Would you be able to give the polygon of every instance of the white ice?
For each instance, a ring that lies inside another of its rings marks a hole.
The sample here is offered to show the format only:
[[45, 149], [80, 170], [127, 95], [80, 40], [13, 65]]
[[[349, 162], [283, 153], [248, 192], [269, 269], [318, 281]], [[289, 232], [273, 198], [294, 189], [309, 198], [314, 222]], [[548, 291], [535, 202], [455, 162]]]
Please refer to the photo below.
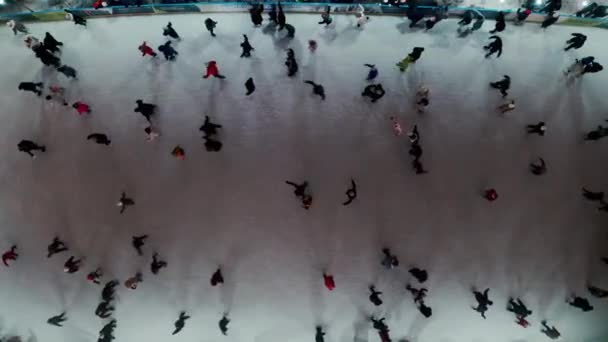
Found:
[[[586, 281], [608, 289], [608, 267], [598, 260], [606, 253], [606, 215], [580, 196], [581, 187], [608, 190], [607, 141], [582, 142], [582, 135], [608, 118], [608, 70], [568, 83], [561, 72], [577, 57], [592, 55], [607, 67], [606, 31], [562, 26], [541, 30], [538, 25], [507, 26], [501, 59], [482, 57], [491, 23], [467, 39], [456, 38], [456, 20], [441, 21], [430, 33], [409, 29], [407, 18], [373, 17], [363, 31], [355, 28], [355, 16], [335, 16], [333, 28], [318, 26], [319, 15], [288, 14], [286, 19], [298, 29], [294, 41], [283, 39], [284, 34], [253, 27], [246, 13], [126, 17], [91, 20], [87, 29], [69, 22], [29, 24], [31, 32], [41, 39], [47, 30], [65, 44], [61, 60], [79, 70], [80, 80], [72, 82], [41, 64], [7, 28], [0, 33], [1, 192], [1, 250], [18, 243], [20, 259], [0, 273], [0, 313], [3, 336], [16, 334], [42, 342], [93, 342], [104, 322], [93, 314], [102, 289], [85, 281], [85, 274], [101, 265], [109, 278], [124, 280], [138, 270], [144, 270], [144, 282], [135, 292], [120, 285], [116, 313], [116, 341], [222, 341], [255, 342], [313, 341], [315, 324], [326, 326], [326, 341], [380, 341], [365, 316], [386, 316], [393, 339], [426, 342], [513, 342], [549, 340], [540, 333], [540, 320], [547, 319], [561, 331], [563, 342], [607, 342], [608, 305], [585, 292]], [[67, 86], [69, 100], [90, 103], [93, 113], [88, 117], [79, 117], [71, 107], [54, 106], [33, 94], [16, 90], [19, 82], [37, 80]], [[412, 280], [405, 270], [412, 264], [430, 271], [428, 304], [435, 310], [431, 320], [421, 317], [403, 286]], [[406, 136], [394, 137], [389, 117], [396, 115], [406, 129], [418, 123], [424, 150], [423, 163], [430, 173], [418, 177], [411, 169]], [[184, 40], [174, 44], [179, 54], [175, 63], [141, 57], [137, 48], [144, 39], [155, 49], [166, 40], [160, 33], [169, 20]], [[67, 242], [74, 255], [87, 257], [81, 272], [69, 276], [61, 271], [69, 252], [46, 259], [46, 247], [56, 233]], [[132, 111], [138, 98], [159, 105], [156, 123], [163, 135], [154, 144], [144, 141], [145, 119]], [[205, 114], [224, 126], [219, 137], [225, 146], [220, 153], [206, 153], [198, 130]], [[373, 105], [361, 97], [367, 71], [364, 62], [377, 64], [387, 95]], [[510, 74], [517, 109], [501, 117], [496, 109], [503, 99], [487, 84]], [[508, 296], [521, 296], [533, 311], [529, 329], [520, 328], [505, 308]], [[309, 180], [315, 200], [310, 212], [302, 209], [284, 180]], [[489, 288], [494, 303], [484, 321], [474, 310], [470, 287]], [[425, 115], [416, 114], [412, 101], [420, 83], [431, 88], [431, 103]], [[34, 161], [15, 147], [24, 137], [47, 145], [48, 150]], [[421, 59], [402, 75], [394, 65], [417, 45], [426, 48]], [[564, 303], [570, 291], [589, 297], [596, 310], [586, 314]], [[402, 262], [399, 269], [388, 271], [380, 268], [381, 247], [389, 246]], [[288, 78], [283, 63], [287, 47], [294, 48], [301, 69], [295, 78]], [[571, 31], [589, 35], [586, 45], [578, 51], [562, 52]], [[227, 80], [201, 79], [205, 61], [216, 60]], [[138, 257], [129, 243], [132, 235], [150, 233], [145, 257]], [[548, 173], [540, 178], [530, 174], [526, 166], [539, 155], [548, 162]], [[359, 197], [348, 208], [341, 205], [351, 177], [359, 184]], [[524, 125], [546, 120], [549, 132], [544, 137], [525, 135]], [[154, 250], [170, 263], [157, 277], [148, 270]], [[377, 311], [368, 300], [368, 285], [375, 283], [386, 302]], [[182, 333], [172, 337], [173, 323], [182, 309], [192, 314]], [[120, 216], [115, 204], [124, 189], [137, 203]], [[255, 49], [252, 59], [239, 58], [241, 35], [246, 33]], [[84, 140], [92, 132], [108, 133], [113, 143], [109, 148]], [[209, 276], [220, 263], [227, 281], [221, 288], [210, 287]], [[47, 318], [66, 310], [70, 320], [61, 329], [45, 324]], [[306, 78], [325, 85], [327, 101], [314, 97]], [[322, 269], [335, 275], [337, 289], [331, 293], [322, 286]], [[232, 320], [227, 338], [220, 334], [217, 323], [226, 310]], [[486, 187], [497, 188], [500, 198], [491, 204], [478, 194]], [[210, 37], [202, 22], [209, 16], [218, 21], [217, 38]], [[245, 98], [244, 81], [253, 76], [258, 91]], [[169, 153], [177, 143], [187, 150], [184, 162]], [[308, 39], [316, 39], [319, 46], [314, 55], [307, 50]]]

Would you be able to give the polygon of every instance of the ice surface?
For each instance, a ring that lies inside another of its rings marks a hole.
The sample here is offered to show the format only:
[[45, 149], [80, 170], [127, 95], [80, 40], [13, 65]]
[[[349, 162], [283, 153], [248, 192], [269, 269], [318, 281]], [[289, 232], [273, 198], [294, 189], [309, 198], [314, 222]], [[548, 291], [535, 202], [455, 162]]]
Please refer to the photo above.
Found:
[[[507, 26], [501, 59], [482, 58], [491, 23], [467, 39], [455, 39], [456, 20], [441, 22], [431, 32], [409, 31], [406, 18], [374, 17], [364, 30], [354, 28], [355, 16], [334, 16], [335, 28], [317, 26], [318, 15], [287, 15], [297, 31], [293, 41], [251, 25], [248, 14], [215, 14], [135, 17], [90, 20], [87, 30], [67, 22], [28, 25], [39, 39], [48, 31], [65, 43], [62, 60], [80, 71], [80, 80], [71, 82], [41, 64], [7, 28], [0, 33], [1, 172], [0, 215], [2, 250], [17, 242], [21, 258], [0, 275], [0, 312], [3, 335], [17, 334], [44, 342], [94, 341], [104, 322], [93, 315], [102, 289], [85, 281], [85, 274], [99, 266], [122, 283], [137, 270], [144, 270], [144, 282], [135, 292], [120, 285], [118, 292], [116, 341], [313, 341], [315, 324], [326, 325], [328, 341], [380, 341], [364, 317], [373, 313], [387, 318], [393, 340], [452, 342], [510, 342], [548, 340], [539, 331], [543, 317], [559, 328], [563, 341], [607, 341], [607, 303], [592, 299], [595, 310], [585, 314], [563, 303], [571, 290], [590, 298], [583, 288], [587, 280], [608, 288], [607, 267], [598, 260], [606, 251], [606, 216], [580, 197], [580, 186], [608, 190], [607, 165], [608, 141], [582, 142], [582, 134], [607, 119], [607, 70], [567, 84], [561, 72], [574, 58], [592, 55], [607, 66], [606, 31], [558, 26], [542, 31], [538, 25]], [[66, 85], [70, 102], [81, 100], [93, 106], [89, 118], [16, 89], [19, 82], [35, 80]], [[432, 319], [424, 320], [403, 288], [410, 280], [405, 267], [416, 264], [430, 271], [428, 304], [435, 310]], [[406, 137], [394, 137], [389, 116], [397, 115], [405, 127], [418, 123], [428, 175], [418, 176], [411, 170]], [[165, 40], [160, 32], [169, 19], [184, 40], [174, 45], [180, 54], [174, 63], [140, 57], [137, 47], [144, 40], [156, 49]], [[86, 256], [85, 267], [73, 276], [61, 272], [68, 252], [46, 259], [46, 246], [56, 233], [64, 239], [77, 256]], [[163, 135], [154, 143], [144, 142], [145, 119], [132, 111], [138, 98], [159, 105], [156, 122]], [[373, 105], [360, 97], [367, 71], [363, 63], [376, 63], [387, 95]], [[219, 153], [206, 153], [198, 129], [205, 114], [224, 126], [219, 137], [225, 148]], [[517, 109], [502, 117], [494, 109], [502, 102], [499, 93], [487, 84], [509, 73]], [[522, 297], [534, 312], [530, 329], [521, 329], [504, 309], [510, 295]], [[311, 211], [302, 210], [286, 180], [309, 180], [315, 200]], [[494, 302], [485, 321], [469, 308], [475, 303], [469, 287], [490, 288]], [[416, 88], [424, 82], [432, 91], [428, 113], [419, 117], [412, 104]], [[16, 144], [25, 137], [47, 145], [48, 151], [34, 160], [17, 151]], [[426, 47], [421, 59], [402, 75], [394, 65], [416, 46]], [[283, 64], [286, 47], [294, 48], [301, 69], [296, 78], [288, 78]], [[402, 262], [400, 268], [386, 272], [380, 265], [382, 246], [389, 246]], [[576, 30], [589, 36], [585, 47], [564, 54], [564, 41]], [[227, 80], [201, 79], [205, 61], [216, 60]], [[138, 257], [130, 245], [131, 235], [150, 233], [144, 257]], [[158, 251], [170, 264], [155, 277], [149, 271], [152, 252]], [[548, 162], [547, 175], [535, 178], [526, 168], [539, 155]], [[359, 196], [350, 207], [341, 206], [351, 177], [359, 184]], [[549, 132], [543, 137], [525, 135], [524, 125], [546, 120]], [[371, 282], [382, 292], [386, 304], [375, 310], [367, 298]], [[173, 323], [182, 309], [192, 315], [182, 333], [172, 337]], [[115, 204], [124, 189], [137, 203], [120, 216]], [[46, 324], [46, 319], [67, 309], [69, 320], [63, 330]], [[91, 132], [105, 132], [113, 142], [109, 148], [84, 140]], [[255, 48], [252, 59], [241, 59], [239, 45], [245, 32]], [[212, 289], [208, 278], [220, 263], [227, 283]], [[330, 294], [322, 285], [322, 269], [335, 275], [337, 289]], [[325, 85], [327, 101], [312, 95], [307, 78]], [[489, 186], [497, 188], [500, 198], [491, 204], [480, 198], [480, 191]], [[221, 336], [217, 324], [225, 310], [232, 320], [228, 337]], [[209, 15], [219, 22], [215, 40], [204, 30], [203, 20]], [[177, 143], [186, 149], [186, 159], [180, 162], [169, 154]], [[243, 83], [252, 75], [258, 91], [246, 98]], [[316, 39], [319, 47], [313, 55], [306, 49], [308, 39]]]

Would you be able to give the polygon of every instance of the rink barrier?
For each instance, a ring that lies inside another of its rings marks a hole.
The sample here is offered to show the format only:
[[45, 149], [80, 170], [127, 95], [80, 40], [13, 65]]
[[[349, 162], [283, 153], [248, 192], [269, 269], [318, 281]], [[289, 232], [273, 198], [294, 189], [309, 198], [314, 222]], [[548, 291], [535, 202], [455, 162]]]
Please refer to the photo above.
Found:
[[[96, 9], [90, 8], [75, 8], [70, 10], [85, 18], [106, 17], [126, 15], [144, 15], [182, 13], [245, 12], [250, 8], [250, 3], [242, 2], [212, 1], [201, 3], [163, 4], [151, 4], [138, 7], [134, 6], [126, 7], [121, 6]], [[356, 13], [358, 4], [325, 3], [321, 2], [316, 3], [282, 2], [282, 6], [285, 12], [298, 13], [323, 13], [327, 5], [332, 5], [332, 13]], [[24, 22], [57, 21], [66, 20], [66, 13], [62, 10], [45, 10], [45, 11], [4, 14], [0, 15], [0, 23], [4, 23], [11, 19]], [[601, 18], [597, 19], [577, 17], [571, 14], [562, 14], [556, 24], [574, 26], [608, 28], [608, 18]], [[396, 7], [380, 4], [362, 4], [367, 14], [378, 15], [389, 15], [406, 16], [407, 5]], [[489, 20], [495, 19], [499, 11], [485, 8], [474, 8]], [[470, 7], [449, 7], [449, 17], [461, 17], [466, 10], [471, 9]], [[545, 14], [532, 13], [525, 22], [540, 23], [545, 20]], [[428, 6], [418, 6], [419, 10], [429, 17], [436, 7]], [[503, 10], [506, 14], [506, 20], [513, 20], [516, 11]], [[264, 2], [267, 11], [273, 2]]]

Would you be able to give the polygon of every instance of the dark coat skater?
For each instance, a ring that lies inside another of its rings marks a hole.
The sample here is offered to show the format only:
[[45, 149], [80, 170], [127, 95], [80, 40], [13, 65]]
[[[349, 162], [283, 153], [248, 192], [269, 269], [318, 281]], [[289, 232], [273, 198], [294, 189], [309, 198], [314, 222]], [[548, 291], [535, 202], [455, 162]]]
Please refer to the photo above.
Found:
[[137, 106], [134, 110], [134, 112], [138, 112], [145, 117], [148, 122], [151, 123], [151, 117], [154, 113], [155, 111], [156, 105], [148, 103], [144, 103], [143, 100], [139, 99], [136, 102]]
[[381, 265], [387, 269], [391, 269], [398, 266], [399, 264], [398, 258], [394, 255], [391, 252], [389, 248], [384, 248], [383, 247], [382, 252], [384, 256], [381, 262]]
[[103, 319], [108, 318], [111, 316], [115, 308], [112, 306], [110, 302], [106, 301], [101, 301], [103, 302], [100, 302], [95, 311], [95, 315]]
[[489, 288], [487, 288], [482, 294], [481, 292], [474, 290], [472, 291], [478, 304], [477, 307], [473, 307], [473, 309], [481, 314], [482, 318], [486, 319], [485, 313], [488, 309], [489, 306], [493, 305], [493, 303], [489, 298]]
[[608, 297], [608, 290], [606, 290], [590, 285], [588, 285], [587, 288], [591, 295], [597, 298], [604, 298]]
[[604, 192], [596, 192], [588, 190], [587, 189], [583, 187], [582, 189], [583, 193], [582, 192], [583, 196], [584, 197], [588, 200], [593, 201], [603, 201], [604, 197]]
[[213, 123], [209, 120], [211, 119], [206, 114], [204, 124], [198, 129], [203, 132], [204, 132], [205, 136], [215, 135], [218, 133], [216, 129], [222, 128], [222, 125]]
[[357, 196], [357, 187], [355, 182], [354, 179], [351, 179], [351, 187], [344, 193], [347, 195], [348, 199], [347, 201], [343, 203], [344, 206], [349, 205]]
[[293, 182], [289, 181], [285, 181], [285, 183], [294, 187], [294, 195], [299, 198], [304, 196], [306, 191], [306, 188], [308, 187], [308, 183], [309, 182], [305, 181], [301, 184], [297, 184]]
[[34, 158], [36, 157], [32, 152], [32, 151], [36, 151], [38, 150], [42, 152], [46, 152], [46, 147], [43, 145], [39, 145], [29, 140], [23, 140], [18, 143], [18, 150], [22, 152], [26, 153], [31, 156], [30, 157]]
[[508, 89], [509, 91], [511, 81], [510, 76], [506, 75], [504, 75], [502, 80], [495, 82], [491, 82], [490, 85], [491, 87], [499, 90], [503, 96], [505, 98], [508, 94]]
[[250, 57], [251, 55], [251, 51], [254, 50], [255, 50], [251, 45], [249, 42], [247, 35], [243, 34], [244, 41], [240, 44], [240, 45], [242, 49], [242, 53], [240, 57]]
[[425, 25], [426, 31], [431, 30], [437, 23], [446, 18], [447, 18], [448, 6], [440, 6], [433, 9], [433, 13], [431, 17], [425, 21]]
[[43, 83], [41, 82], [35, 82], [37, 83], [31, 82], [21, 82], [18, 87], [19, 90], [32, 92], [37, 94], [37, 96], [41, 96], [42, 95]]
[[419, 312], [426, 318], [430, 318], [432, 315], [432, 308], [428, 306], [423, 302], [425, 301], [421, 301], [420, 303], [419, 301], [418, 308]]
[[409, 272], [412, 276], [418, 280], [418, 282], [423, 283], [428, 279], [428, 274], [426, 270], [415, 267], [409, 270]]
[[252, 94], [255, 90], [256, 88], [252, 77], [248, 78], [246, 82], [245, 81], [245, 86], [247, 91], [246, 96], [248, 96]]
[[594, 309], [592, 305], [590, 305], [589, 301], [586, 299], [578, 296], [572, 295], [571, 297], [567, 299], [567, 303], [572, 306], [580, 309], [584, 312], [588, 312], [593, 310]]
[[117, 320], [113, 319], [111, 321], [104, 325], [100, 331], [99, 332], [99, 338], [98, 342], [101, 341], [108, 342], [113, 340], [114, 338], [113, 334], [114, 330], [116, 327], [116, 321]]
[[[607, 136], [608, 136], [608, 128], [606, 128], [600, 125], [598, 125], [596, 129], [588, 132], [585, 136], [584, 140], [589, 141], [595, 141]], [[608, 120], [604, 120], [607, 121], [608, 123]]]
[[271, 7], [269, 12], [268, 13], [269, 19], [272, 23], [277, 24], [278, 24], [277, 13], [277, 8], [276, 4], [271, 4]]
[[413, 28], [416, 24], [424, 18], [424, 13], [423, 13], [417, 9], [417, 0], [411, 0], [409, 1], [408, 2], [408, 7], [406, 11], [406, 15], [407, 17], [410, 21], [409, 28]]
[[380, 295], [383, 293], [379, 291], [376, 291], [375, 286], [374, 287], [373, 285], [369, 287], [369, 289], [371, 293], [369, 297], [369, 299], [375, 306], [379, 306], [383, 304], [383, 302], [380, 297]]
[[227, 335], [228, 329], [228, 325], [230, 321], [227, 317], [227, 314], [225, 313], [222, 318], [219, 322], [218, 324], [221, 332], [223, 335]]
[[73, 21], [75, 25], [80, 25], [86, 27], [87, 25], [87, 21], [85, 17], [79, 15], [72, 11], [65, 9], [64, 11], [67, 13], [71, 14]]
[[545, 135], [546, 129], [545, 123], [541, 121], [540, 123], [527, 125], [527, 133], [530, 134], [537, 134], [543, 136]]
[[546, 320], [542, 320], [541, 323], [542, 327], [541, 332], [551, 339], [558, 339], [561, 335], [559, 332], [555, 327], [556, 326], [549, 327]]
[[218, 268], [213, 274], [210, 280], [211, 285], [213, 286], [217, 286], [218, 284], [222, 284], [224, 283], [224, 279], [220, 268]]
[[161, 52], [162, 52], [166, 60], [175, 60], [175, 58], [178, 54], [178, 52], [172, 47], [171, 42], [172, 41], [168, 41], [161, 45], [157, 49]]
[[419, 159], [414, 159], [412, 162], [412, 168], [415, 170], [416, 174], [424, 174], [429, 172], [423, 168], [423, 166]]
[[120, 214], [123, 214], [127, 207], [135, 205], [135, 203], [133, 199], [126, 197], [126, 193], [122, 191], [121, 196], [117, 205], [121, 207]]
[[322, 20], [317, 24], [325, 24], [325, 27], [329, 26], [333, 21], [333, 19], [330, 15], [331, 10], [331, 6], [326, 6], [325, 11], [322, 15], [321, 14]]
[[284, 13], [283, 10], [281, 3], [279, 1], [278, 5], [278, 9], [279, 9], [278, 13], [277, 20], [279, 26], [279, 30], [282, 30], [285, 26], [286, 22], [286, 18]]
[[66, 312], [63, 312], [59, 315], [53, 316], [48, 319], [47, 322], [48, 324], [53, 325], [59, 327], [63, 327], [62, 323], [66, 321], [67, 321]]
[[168, 36], [172, 38], [177, 39], [179, 40], [180, 38], [178, 34], [173, 27], [171, 22], [169, 22], [166, 27], [163, 28], [163, 36]]
[[75, 259], [75, 257], [74, 256], [70, 256], [70, 257], [64, 264], [64, 272], [72, 274], [78, 272], [80, 268], [82, 261], [82, 259]]
[[495, 26], [494, 30], [490, 31], [491, 34], [493, 34], [497, 32], [503, 32], [506, 27], [505, 17], [504, 12], [500, 11], [495, 19]]
[[289, 38], [293, 38], [295, 37], [295, 33], [296, 31], [294, 26], [288, 23], [286, 23], [285, 26], [286, 32], [287, 30], [287, 36], [285, 36]]
[[63, 46], [63, 43], [58, 41], [48, 32], [46, 32], [45, 37], [43, 41], [44, 48], [51, 52], [58, 52], [60, 51], [59, 46]]
[[558, 11], [561, 9], [562, 5], [562, 0], [548, 0], [547, 2], [546, 0], [545, 6], [538, 11], [540, 12], [544, 12], [548, 13]]
[[558, 21], [559, 17], [559, 14], [555, 12], [550, 12], [545, 19], [541, 24], [541, 28], [545, 29], [550, 26], [554, 24]]
[[370, 69], [368, 72], [366, 79], [367, 81], [371, 81], [375, 79], [378, 75], [378, 69], [372, 64], [364, 64], [364, 66], [366, 66]]
[[17, 245], [12, 245], [10, 249], [2, 254], [2, 260], [3, 264], [7, 267], [9, 267], [8, 260], [16, 261], [19, 255], [16, 251], [17, 249]]
[[427, 295], [428, 289], [424, 288], [422, 288], [418, 289], [413, 287], [409, 284], [406, 285], [406, 290], [408, 290], [411, 294], [413, 298], [414, 303], [417, 304], [424, 303], [424, 299]]
[[148, 237], [148, 235], [143, 235], [139, 236], [133, 236], [132, 239], [132, 244], [135, 249], [140, 256], [144, 254], [143, 253], [141, 248], [144, 246], [145, 242], [145, 241]]
[[381, 84], [372, 84], [365, 87], [363, 92], [362, 95], [371, 98], [371, 102], [374, 103], [385, 95], [385, 91], [382, 86]]
[[18, 21], [12, 20], [6, 23], [16, 36], [18, 32], [26, 34], [28, 33], [28, 30], [24, 24]]
[[191, 317], [187, 315], [185, 311], [181, 311], [183, 312], [180, 312], [178, 320], [174, 323], [175, 329], [172, 334], [172, 335], [176, 335], [178, 333], [184, 328], [186, 320], [190, 318]]
[[491, 41], [493, 38], [493, 41], [489, 44], [483, 47], [484, 49], [488, 51], [485, 56], [485, 59], [489, 57], [493, 54], [497, 52], [498, 52], [497, 57], [498, 58], [501, 56], [502, 52], [502, 39], [496, 35], [495, 35], [490, 36]]
[[111, 142], [107, 136], [107, 135], [100, 133], [93, 133], [87, 136], [87, 140], [93, 140], [96, 144], [110, 145]]
[[578, 17], [593, 18], [600, 18], [605, 17], [608, 13], [608, 6], [604, 5], [600, 5], [599, 6], [597, 2], [592, 2], [592, 3], [586, 6], [582, 9], [581, 10], [576, 12], [576, 16]]
[[163, 260], [159, 260], [159, 255], [158, 253], [154, 253], [153, 256], [153, 260], [150, 266], [151, 268], [151, 272], [156, 275], [157, 274], [158, 274], [161, 269], [167, 267], [167, 262]]
[[264, 9], [264, 5], [262, 4], [251, 4], [252, 7], [249, 9], [250, 15], [251, 20], [254, 25], [254, 26], [258, 26], [262, 25], [263, 21], [263, 17], [262, 14]]
[[545, 174], [547, 170], [545, 161], [544, 160], [544, 159], [539, 157], [539, 162], [538, 164], [532, 163], [529, 164], [530, 170], [532, 174], [537, 175], [541, 175]]
[[474, 16], [474, 12], [471, 10], [466, 10], [463, 15], [461, 20], [458, 23], [459, 26], [465, 26], [469, 25], [472, 21]]
[[120, 283], [116, 280], [112, 280], [112, 281], [107, 282], [102, 290], [102, 294], [101, 296], [103, 301], [108, 302], [110, 302], [114, 300], [115, 291], [115, 287]]
[[528, 316], [532, 314], [532, 311], [528, 309], [526, 305], [519, 298], [515, 301], [513, 298], [509, 298], [507, 309], [507, 311], [513, 312], [517, 317], [525, 318]]
[[324, 337], [326, 333], [323, 330], [321, 326], [316, 326], [315, 329], [316, 330], [315, 335], [315, 342], [325, 342]]
[[585, 64], [583, 67], [582, 73], [580, 74], [591, 73], [595, 73], [603, 70], [603, 66], [600, 63], [596, 62], [590, 62], [592, 63]]
[[77, 71], [73, 68], [67, 65], [62, 65], [61, 67], [57, 68], [57, 71], [61, 72], [63, 74], [68, 78], [72, 78], [77, 79]]
[[210, 33], [212, 37], [216, 37], [214, 30], [215, 29], [218, 22], [215, 21], [210, 18], [207, 18], [204, 22], [206, 28]]
[[64, 242], [59, 239], [58, 237], [54, 237], [53, 241], [48, 245], [47, 250], [48, 251], [47, 258], [50, 258], [52, 255], [60, 253], [68, 250], [68, 249]]
[[312, 81], [308, 80], [307, 80], [303, 82], [313, 86], [313, 94], [318, 95], [323, 99], [321, 100], [325, 100], [325, 95], [324, 88], [321, 84], [317, 84]]
[[298, 65], [295, 58], [295, 54], [293, 50], [291, 48], [287, 50], [287, 58], [285, 64], [287, 66], [288, 70], [288, 76], [291, 77], [295, 75], [297, 73], [298, 69]]
[[34, 52], [36, 57], [40, 59], [43, 64], [47, 66], [53, 66], [58, 69], [61, 65], [61, 63], [60, 59], [44, 48], [43, 43], [32, 47], [32, 51]]

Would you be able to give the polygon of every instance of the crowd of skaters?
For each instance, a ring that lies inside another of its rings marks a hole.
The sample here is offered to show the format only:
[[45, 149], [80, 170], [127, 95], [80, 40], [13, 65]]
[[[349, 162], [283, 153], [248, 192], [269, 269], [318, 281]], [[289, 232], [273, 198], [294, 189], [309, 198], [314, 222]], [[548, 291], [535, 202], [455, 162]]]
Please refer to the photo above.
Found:
[[[77, 80], [77, 70], [60, 62], [62, 43], [47, 31], [42, 41], [29, 34], [26, 26], [11, 19], [8, 24], [15, 34], [26, 33], [25, 44], [44, 65], [53, 67], [67, 78]], [[116, 287], [121, 283], [113, 279], [106, 282], [102, 289], [101, 300], [94, 312], [100, 319], [109, 319], [99, 332], [99, 342], [110, 342], [115, 338], [113, 334], [117, 321], [113, 317]], [[420, 285], [405, 284], [404, 290], [410, 293], [413, 301], [423, 317], [430, 318], [433, 312], [426, 300], [430, 290], [422, 286], [428, 278], [427, 270], [412, 266], [408, 271]], [[502, 56], [503, 40], [498, 34], [506, 29], [505, 13], [499, 11], [489, 37], [490, 41], [484, 48], [486, 58]], [[386, 92], [381, 83], [374, 83], [379, 73], [374, 64], [363, 64], [368, 68], [362, 95], [375, 104]], [[482, 28], [485, 18], [478, 10], [468, 9], [458, 23], [458, 35], [463, 38]], [[591, 55], [576, 60], [564, 73], [567, 77], [578, 77], [603, 70], [603, 66]], [[134, 112], [142, 115], [149, 125], [144, 130], [148, 142], [161, 136], [151, 123], [158, 105], [137, 99]], [[208, 115], [200, 128], [207, 151], [219, 152], [223, 145], [216, 138], [222, 125], [212, 122]], [[270, 5], [269, 17], [270, 25], [280, 31], [286, 29], [286, 38], [294, 38], [296, 30], [294, 26], [287, 23], [287, 18], [280, 3]], [[417, 174], [427, 173], [421, 162], [422, 149], [417, 125], [413, 124], [408, 134], [413, 168]], [[161, 32], [168, 39], [157, 48], [168, 62], [175, 60], [179, 54], [172, 45], [172, 40], [182, 40], [170, 21]], [[515, 315], [515, 323], [525, 328], [531, 325], [527, 318], [533, 313], [520, 298], [509, 298], [505, 309]], [[489, 83], [490, 87], [499, 90], [505, 102], [497, 108], [502, 114], [515, 109], [515, 100], [507, 98], [511, 83], [510, 75], [504, 75], [502, 80]], [[313, 198], [308, 181], [300, 183], [284, 181], [294, 188], [294, 194], [306, 211], [312, 207]], [[478, 304], [471, 308], [486, 319], [486, 313], [494, 303], [490, 298], [488, 288], [481, 292], [472, 287], [472, 296]], [[425, 47], [414, 47], [411, 52], [395, 64], [401, 72], [405, 72], [422, 57]], [[64, 88], [52, 83], [46, 89], [46, 100], [68, 106]], [[545, 29], [558, 21], [558, 0], [550, 0], [542, 10], [548, 16], [540, 26]], [[414, 106], [419, 114], [424, 114], [429, 103], [429, 89], [422, 84], [417, 90]], [[422, 25], [428, 30], [447, 17], [448, 7], [437, 7]], [[391, 341], [388, 327], [382, 318], [371, 316], [369, 320], [383, 342]], [[46, 146], [25, 139], [18, 143], [18, 150], [36, 158], [35, 151], [46, 152]], [[598, 210], [608, 211], [608, 203], [604, 201], [604, 193], [583, 188], [583, 198], [600, 203]], [[408, 1], [407, 17], [411, 20], [410, 27], [414, 27], [426, 17], [418, 10], [416, 0]], [[64, 262], [64, 272], [70, 274], [78, 273], [86, 258], [72, 255]], [[592, 311], [593, 307], [587, 298], [572, 294], [565, 302], [585, 312]], [[299, 71], [294, 49], [288, 47], [285, 64], [288, 78], [293, 76]], [[380, 264], [388, 270], [398, 267], [399, 261], [389, 248], [383, 248]], [[45, 91], [44, 82], [20, 82], [18, 89], [42, 96]], [[218, 61], [210, 60], [206, 64], [203, 80], [212, 77], [222, 80], [227, 77], [219, 72]], [[169, 264], [157, 252], [153, 252], [149, 271], [155, 276]], [[67, 244], [55, 236], [48, 247], [48, 257], [69, 251]], [[565, 51], [581, 48], [588, 38], [580, 33], [572, 33], [572, 37], [566, 41]], [[263, 4], [252, 4], [249, 12], [254, 26], [262, 26], [264, 8]], [[383, 306], [382, 292], [373, 283], [369, 288], [369, 301], [375, 306]], [[144, 279], [142, 271], [137, 271], [123, 283], [126, 288], [134, 291]], [[600, 126], [584, 135], [584, 140], [596, 141], [608, 135], [608, 128]], [[93, 267], [86, 275], [86, 280], [99, 286], [104, 275], [101, 267]], [[13, 245], [1, 255], [6, 267], [18, 260], [17, 245]], [[348, 207], [357, 197], [357, 183], [351, 178], [343, 205]], [[539, 176], [547, 172], [545, 160], [539, 156], [538, 162], [529, 163], [530, 173]], [[541, 332], [551, 339], [560, 338], [559, 330], [543, 319]], [[531, 7], [525, 4], [515, 14], [514, 25], [521, 25], [531, 13]], [[190, 316], [182, 310], [174, 323], [173, 335], [181, 332]], [[94, 132], [85, 138], [101, 145], [111, 145], [111, 140], [106, 134]], [[136, 202], [123, 191], [117, 204], [122, 214]], [[81, 100], [73, 101], [72, 107], [80, 115], [92, 114], [92, 107]], [[142, 57], [158, 58], [158, 53], [144, 40], [138, 48]], [[361, 29], [371, 20], [359, 4], [356, 13], [356, 26]], [[547, 132], [545, 122], [525, 126], [527, 133], [542, 136]], [[143, 256], [143, 248], [148, 235], [132, 237], [132, 244], [138, 255]], [[255, 50], [244, 33], [240, 57], [249, 58]], [[311, 85], [313, 94], [326, 99], [325, 87], [312, 79], [303, 82]], [[337, 289], [334, 276], [325, 270], [322, 274], [322, 282], [329, 291]], [[331, 6], [327, 5], [318, 24], [328, 28], [332, 26]], [[608, 290], [589, 284], [587, 288], [591, 296], [598, 298], [608, 297]], [[203, 24], [212, 37], [217, 37], [218, 22], [207, 17]], [[67, 313], [63, 312], [48, 319], [49, 324], [61, 327], [68, 319]], [[211, 286], [220, 286], [225, 282], [219, 266], [210, 277]], [[217, 323], [221, 333], [227, 336], [230, 320], [226, 311]], [[77, 25], [86, 26], [86, 18], [66, 9], [69, 18]], [[391, 120], [395, 136], [401, 136], [404, 131], [398, 119], [392, 115]], [[497, 190], [489, 187], [482, 195], [490, 202], [499, 199]], [[255, 92], [255, 81], [250, 76], [245, 82], [246, 97]], [[315, 326], [315, 342], [324, 342], [325, 330], [324, 326]], [[179, 159], [185, 159], [185, 150], [178, 144], [170, 154]], [[313, 54], [318, 47], [315, 40], [308, 40], [309, 50]], [[583, 12], [579, 15], [598, 13], [597, 5]], [[602, 262], [608, 263], [608, 258], [602, 258]]]

